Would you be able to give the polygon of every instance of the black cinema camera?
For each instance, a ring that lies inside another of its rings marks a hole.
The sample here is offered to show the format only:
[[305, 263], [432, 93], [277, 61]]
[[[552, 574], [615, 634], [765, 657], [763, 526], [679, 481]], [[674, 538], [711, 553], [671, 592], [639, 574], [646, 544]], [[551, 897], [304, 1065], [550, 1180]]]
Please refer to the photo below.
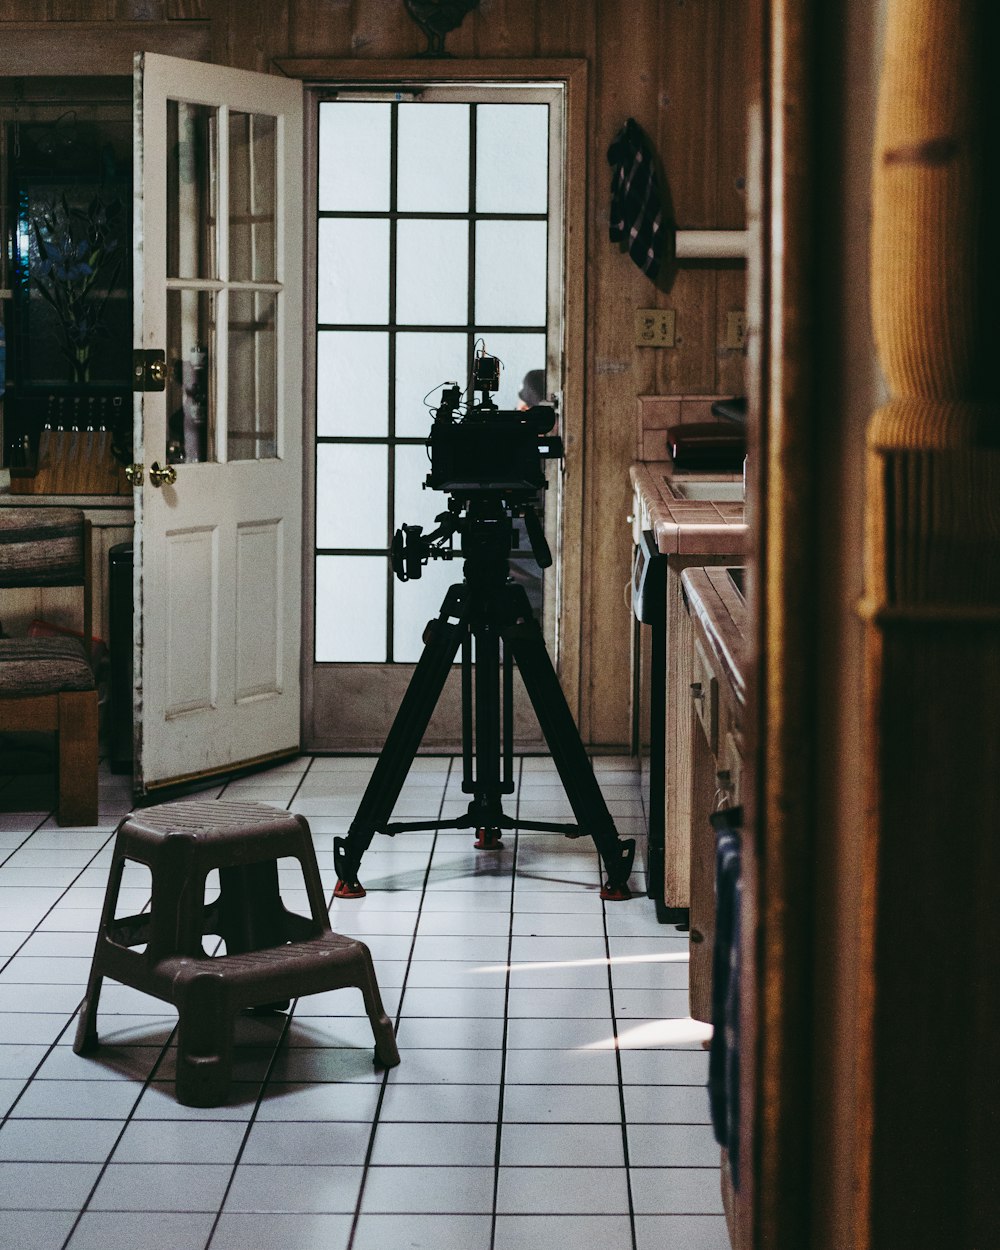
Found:
[[[500, 361], [484, 353], [475, 356], [471, 390], [481, 395], [461, 413], [461, 393], [458, 384], [444, 386], [427, 443], [431, 467], [423, 485], [451, 494], [447, 512], [437, 515], [438, 528], [425, 535], [420, 526], [405, 525], [395, 533], [392, 545], [392, 567], [400, 581], [420, 578], [422, 566], [431, 558], [450, 559], [456, 554], [450, 540], [457, 531], [465, 535], [471, 527], [501, 526], [508, 545], [517, 543], [517, 530], [510, 522], [522, 517], [532, 553], [540, 568], [550, 567], [552, 559], [535, 505], [538, 493], [548, 487], [542, 461], [563, 457], [562, 439], [549, 433], [556, 422], [556, 411], [552, 404], [538, 404], [525, 410], [500, 410], [490, 397], [499, 387]], [[469, 544], [463, 541], [463, 554], [470, 555]]]

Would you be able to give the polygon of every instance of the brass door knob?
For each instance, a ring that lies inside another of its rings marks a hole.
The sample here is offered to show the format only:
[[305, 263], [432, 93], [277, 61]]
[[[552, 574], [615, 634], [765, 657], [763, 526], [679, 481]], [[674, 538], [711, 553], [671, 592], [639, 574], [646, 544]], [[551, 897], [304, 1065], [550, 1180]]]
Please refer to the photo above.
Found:
[[134, 486], [141, 486], [143, 481], [144, 466], [140, 463], [134, 463], [125, 466], [124, 471], [126, 477], [130, 484]]
[[151, 484], [155, 487], [160, 487], [164, 485], [174, 485], [177, 476], [176, 470], [172, 464], [165, 467], [161, 467], [158, 462], [154, 461], [149, 470], [149, 476]]

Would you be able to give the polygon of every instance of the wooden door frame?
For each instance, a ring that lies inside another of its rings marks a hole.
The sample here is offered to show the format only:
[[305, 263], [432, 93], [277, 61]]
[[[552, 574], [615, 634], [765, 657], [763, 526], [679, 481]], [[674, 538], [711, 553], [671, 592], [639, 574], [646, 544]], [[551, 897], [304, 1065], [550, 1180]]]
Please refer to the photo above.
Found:
[[817, 6], [808, 0], [755, 0], [751, 9], [751, 107], [748, 296], [751, 433], [747, 507], [753, 544], [751, 602], [755, 647], [749, 684], [752, 764], [745, 777], [744, 1037], [746, 1041], [741, 1098], [741, 1185], [729, 1214], [737, 1249], [796, 1250], [811, 1243], [813, 990], [816, 839], [816, 692], [821, 678], [811, 608], [818, 595], [817, 526], [822, 474], [810, 429], [822, 381], [814, 332], [819, 316], [816, 179], [823, 158], [818, 150]]

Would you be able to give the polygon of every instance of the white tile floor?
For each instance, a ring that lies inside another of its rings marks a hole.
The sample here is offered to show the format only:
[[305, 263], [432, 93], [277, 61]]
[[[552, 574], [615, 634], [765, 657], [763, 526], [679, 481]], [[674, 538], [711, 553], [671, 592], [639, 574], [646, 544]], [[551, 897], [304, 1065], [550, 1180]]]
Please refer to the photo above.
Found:
[[[371, 1034], [358, 992], [345, 990], [300, 999], [290, 1016], [241, 1018], [233, 1094], [227, 1107], [183, 1108], [172, 1097], [173, 1013], [154, 999], [106, 981], [100, 1007], [101, 1050], [91, 1059], [73, 1055], [74, 1016], [88, 971], [116, 823], [130, 807], [127, 782], [103, 773], [99, 829], [59, 829], [46, 779], [0, 774], [0, 1250], [320, 1250], [557, 1250], [584, 1245], [606, 1250], [727, 1250], [716, 1148], [708, 1121], [706, 1029], [687, 1018], [687, 941], [673, 928], [658, 925], [637, 869], [631, 902], [601, 904], [597, 856], [590, 842], [537, 833], [505, 834], [503, 851], [477, 852], [468, 831], [377, 836], [361, 865], [367, 898], [333, 903], [333, 927], [369, 943], [388, 1011], [396, 1021], [402, 1064], [385, 1074], [372, 1068]], [[374, 764], [370, 759], [307, 757], [204, 794], [260, 799], [308, 816], [325, 884], [333, 891], [332, 837], [346, 830]], [[460, 769], [446, 759], [419, 758], [397, 804], [397, 818], [431, 818], [464, 810]], [[548, 759], [518, 760], [518, 809], [523, 818], [569, 819], [566, 798]], [[622, 836], [645, 831], [637, 777], [628, 759], [595, 760], [597, 775]], [[127, 887], [138, 911], [146, 894], [139, 879]]]

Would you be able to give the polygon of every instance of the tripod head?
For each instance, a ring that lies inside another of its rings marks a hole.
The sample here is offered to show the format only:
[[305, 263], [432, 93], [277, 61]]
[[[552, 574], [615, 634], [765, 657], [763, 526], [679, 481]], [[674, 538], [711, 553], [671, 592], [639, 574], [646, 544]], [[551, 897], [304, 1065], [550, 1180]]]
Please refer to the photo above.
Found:
[[402, 582], [421, 577], [422, 566], [432, 559], [453, 559], [457, 554], [452, 539], [457, 532], [461, 538], [461, 555], [473, 564], [490, 556], [506, 559], [518, 539], [514, 518], [523, 518], [532, 555], [542, 569], [553, 563], [536, 507], [539, 492], [548, 488], [542, 461], [563, 456], [562, 440], [550, 433], [557, 419], [554, 404], [539, 404], [522, 411], [500, 411], [490, 396], [499, 386], [499, 360], [481, 352], [474, 361], [472, 390], [479, 390], [480, 398], [461, 413], [461, 395], [457, 383], [444, 387], [427, 443], [432, 464], [423, 486], [449, 493], [448, 510], [437, 515], [437, 528], [424, 535], [422, 526], [403, 525], [394, 536], [391, 549], [393, 571]]

